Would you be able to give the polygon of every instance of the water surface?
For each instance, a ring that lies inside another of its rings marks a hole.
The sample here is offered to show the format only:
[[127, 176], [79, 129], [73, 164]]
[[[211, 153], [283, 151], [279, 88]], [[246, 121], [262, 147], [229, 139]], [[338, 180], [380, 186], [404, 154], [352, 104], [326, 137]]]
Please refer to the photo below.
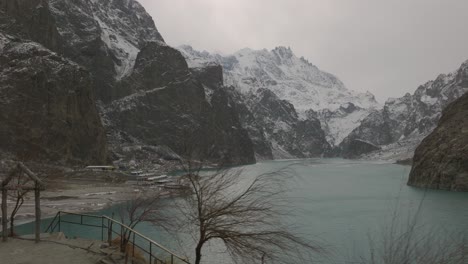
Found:
[[[468, 193], [461, 193], [413, 188], [406, 185], [410, 167], [386, 163], [353, 161], [337, 159], [311, 159], [309, 160], [292, 160], [264, 162], [243, 167], [244, 173], [252, 175], [278, 170], [289, 165], [297, 176], [290, 183], [291, 191], [288, 195], [294, 213], [287, 220], [294, 226], [298, 227], [297, 231], [310, 239], [318, 241], [330, 252], [330, 256], [318, 263], [349, 263], [353, 260], [369, 255], [370, 239], [378, 242], [392, 225], [403, 229], [416, 218], [419, 232], [433, 231], [442, 234], [468, 234]], [[150, 237], [171, 247], [177, 252], [190, 254], [190, 250], [180, 249], [180, 244], [151, 225], [143, 224], [137, 228]], [[101, 232], [75, 226], [65, 226], [61, 228], [70, 236], [84, 236], [100, 238]], [[228, 263], [228, 258], [219, 254], [221, 248], [214, 243], [205, 254], [205, 263]], [[19, 229], [24, 233], [32, 230], [32, 225], [24, 225]], [[96, 213], [110, 215], [113, 208]]]

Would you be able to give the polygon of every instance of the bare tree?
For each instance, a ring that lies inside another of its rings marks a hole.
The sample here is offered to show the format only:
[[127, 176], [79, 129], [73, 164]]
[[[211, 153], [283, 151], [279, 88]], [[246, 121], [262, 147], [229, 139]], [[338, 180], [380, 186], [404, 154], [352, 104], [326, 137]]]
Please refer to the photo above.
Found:
[[[12, 210], [10, 216], [10, 235], [11, 237], [15, 236], [14, 227], [14, 223], [16, 215], [24, 203], [25, 196], [31, 191], [30, 189], [24, 190], [20, 188], [19, 188], [13, 192], [10, 192], [9, 195], [15, 202], [15, 205]], [[29, 182], [31, 182], [30, 178], [25, 177], [22, 181], [21, 177], [17, 177], [17, 185], [19, 186], [23, 186]]]
[[230, 170], [224, 169], [211, 173], [203, 173], [199, 164], [187, 162], [186, 167], [188, 174], [184, 177], [193, 193], [177, 200], [183, 216], [181, 226], [191, 230], [196, 241], [195, 250], [195, 264], [201, 263], [203, 247], [210, 241], [218, 241], [222, 242], [235, 263], [309, 263], [314, 253], [324, 252], [319, 246], [296, 235], [280, 221], [292, 211], [288, 209], [287, 201], [284, 195], [288, 188], [286, 182], [291, 179], [289, 167], [273, 173], [266, 173], [253, 177], [243, 174], [241, 170], [232, 169]]
[[[139, 224], [143, 222], [148, 222], [160, 227], [167, 229], [170, 225], [170, 218], [167, 213], [168, 212], [167, 207], [168, 203], [163, 200], [159, 193], [155, 192], [140, 194], [123, 204], [120, 205], [119, 209], [119, 213], [122, 223], [133, 229]], [[131, 238], [132, 232], [126, 229], [125, 228], [121, 238], [121, 251], [124, 253]]]

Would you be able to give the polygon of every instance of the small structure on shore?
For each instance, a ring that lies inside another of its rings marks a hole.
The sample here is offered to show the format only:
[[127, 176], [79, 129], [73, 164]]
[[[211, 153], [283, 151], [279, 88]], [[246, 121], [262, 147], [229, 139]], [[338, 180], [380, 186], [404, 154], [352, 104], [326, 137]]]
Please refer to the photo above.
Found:
[[[2, 203], [1, 207], [2, 211], [2, 233], [3, 241], [6, 242], [8, 235], [7, 202], [7, 196], [9, 190], [13, 191], [22, 190], [33, 190], [35, 194], [35, 238], [36, 244], [40, 239], [40, 224], [41, 220], [40, 197], [40, 191], [45, 189], [45, 186], [42, 181], [38, 178], [36, 174], [34, 173], [22, 163], [20, 161], [12, 170], [9, 174], [6, 179], [2, 181], [0, 185], [0, 189], [2, 192]], [[15, 185], [10, 183], [15, 176], [21, 177], [21, 176], [25, 175], [32, 181], [24, 181], [24, 184], [17, 184]]]
[[116, 169], [116, 167], [112, 166], [102, 165], [104, 166], [89, 166], [85, 167], [85, 170], [96, 171], [115, 171]]

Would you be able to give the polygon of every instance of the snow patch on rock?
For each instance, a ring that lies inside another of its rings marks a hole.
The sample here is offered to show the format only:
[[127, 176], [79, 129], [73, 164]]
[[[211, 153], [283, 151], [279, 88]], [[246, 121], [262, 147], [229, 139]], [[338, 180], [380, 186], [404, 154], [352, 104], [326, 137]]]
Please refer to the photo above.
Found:
[[[222, 65], [224, 72], [224, 83], [229, 86], [233, 86], [243, 94], [255, 93], [258, 89], [267, 88], [276, 94], [280, 99], [285, 100], [293, 104], [300, 118], [305, 120], [307, 111], [312, 110], [319, 113], [318, 117], [327, 133], [328, 142], [336, 146], [372, 111], [381, 107], [370, 92], [362, 93], [348, 90], [345, 86], [337, 77], [320, 69], [302, 57], [298, 58], [290, 48], [278, 47], [270, 51], [265, 49], [261, 50], [243, 49], [231, 55], [225, 56], [204, 51], [197, 51], [187, 45], [178, 47], [187, 60], [189, 67], [203, 67], [214, 64]], [[356, 107], [350, 112], [342, 111], [349, 103]]]

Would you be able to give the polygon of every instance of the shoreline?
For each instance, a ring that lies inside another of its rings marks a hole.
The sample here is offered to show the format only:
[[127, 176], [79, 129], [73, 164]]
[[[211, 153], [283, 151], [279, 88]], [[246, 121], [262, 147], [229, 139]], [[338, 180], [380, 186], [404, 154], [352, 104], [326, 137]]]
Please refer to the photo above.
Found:
[[[127, 201], [143, 190], [135, 186], [123, 184], [104, 184], [100, 186], [87, 185], [70, 186], [66, 189], [45, 191], [41, 193], [41, 220], [47, 219], [55, 216], [58, 211], [64, 211], [72, 213], [90, 213], [99, 211], [111, 206]], [[34, 222], [35, 221], [34, 210], [34, 197], [26, 197], [25, 202], [15, 217], [15, 226], [18, 226]], [[8, 214], [12, 209], [12, 201], [8, 201]]]

